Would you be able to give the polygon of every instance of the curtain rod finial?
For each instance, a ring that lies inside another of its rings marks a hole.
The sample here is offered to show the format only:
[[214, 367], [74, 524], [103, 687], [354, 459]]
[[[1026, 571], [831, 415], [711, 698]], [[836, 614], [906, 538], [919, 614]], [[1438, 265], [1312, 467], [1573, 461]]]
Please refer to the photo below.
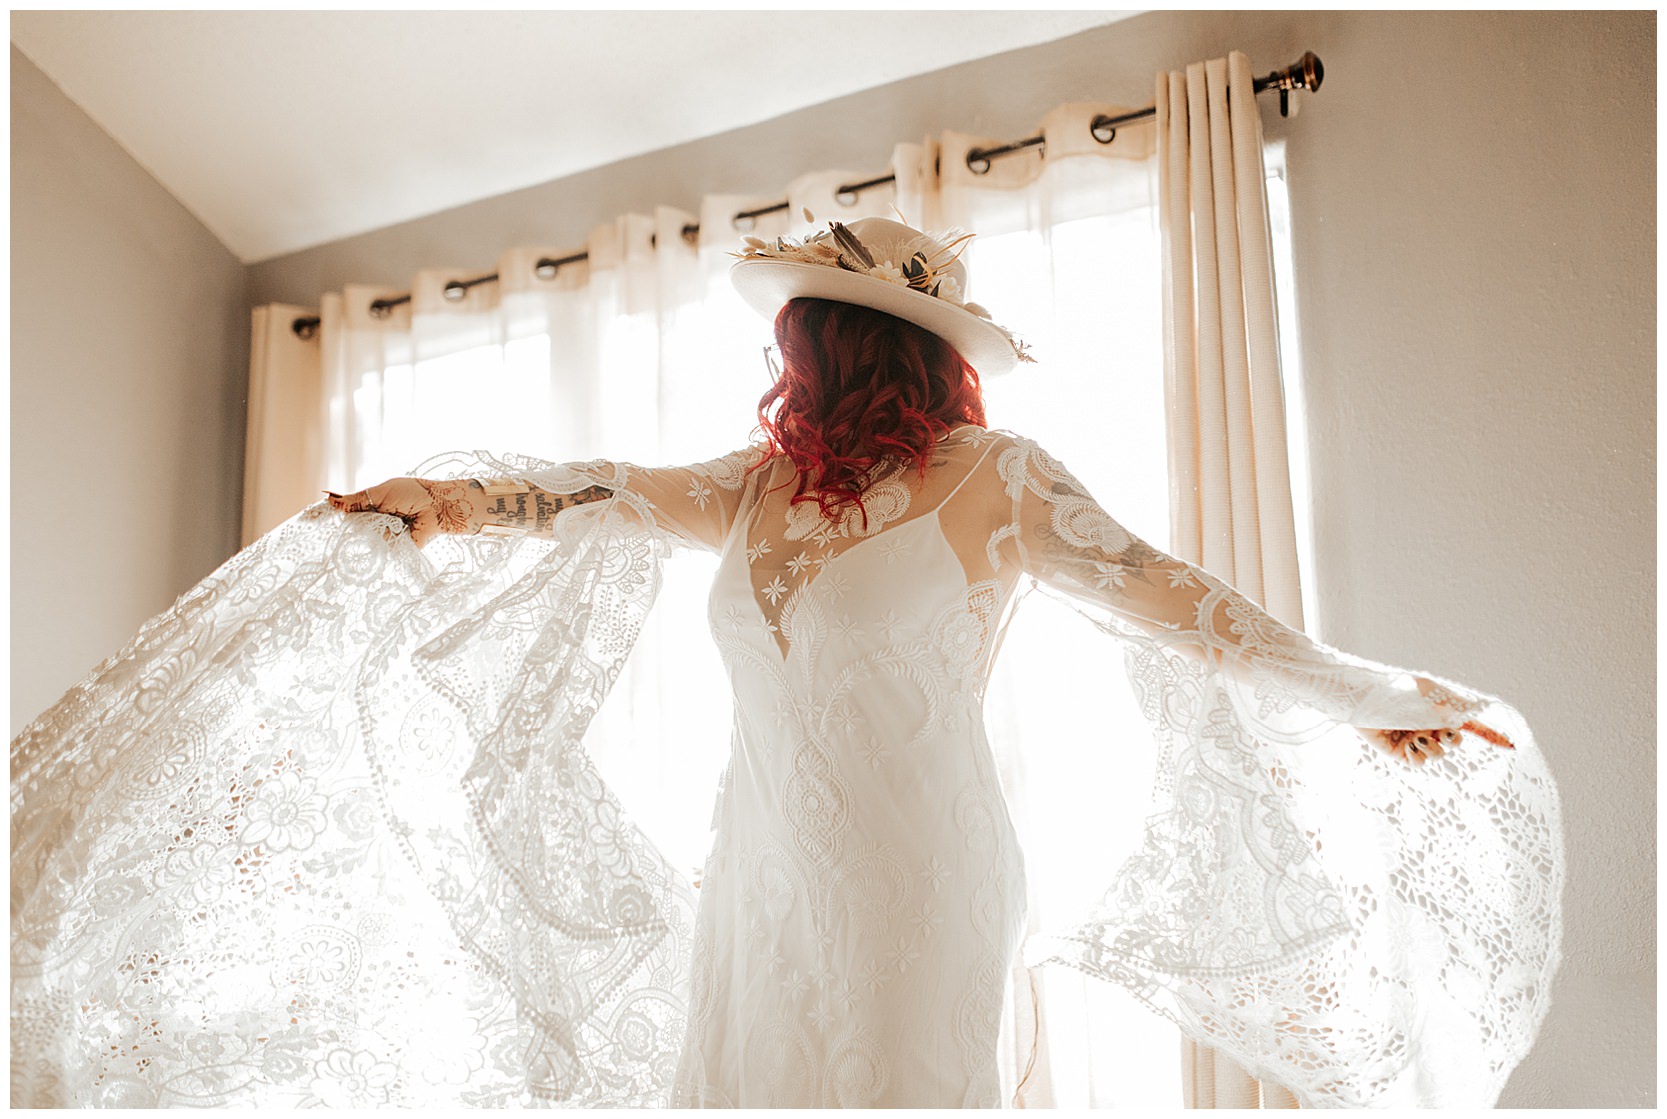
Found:
[[1304, 89], [1312, 92], [1319, 88], [1324, 78], [1324, 68], [1322, 60], [1310, 50], [1295, 63], [1269, 75], [1267, 83], [1283, 91], [1294, 89]]

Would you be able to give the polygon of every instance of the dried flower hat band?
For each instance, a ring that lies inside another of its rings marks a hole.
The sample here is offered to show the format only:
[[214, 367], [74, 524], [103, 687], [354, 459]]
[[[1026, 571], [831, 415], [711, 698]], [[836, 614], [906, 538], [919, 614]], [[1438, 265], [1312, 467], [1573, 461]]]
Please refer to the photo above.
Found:
[[828, 229], [799, 240], [785, 237], [770, 241], [748, 236], [731, 269], [732, 282], [748, 304], [770, 319], [792, 298], [822, 298], [868, 306], [909, 321], [947, 340], [983, 377], [1004, 373], [1020, 362], [1034, 361], [1023, 342], [994, 322], [982, 306], [964, 301], [968, 283], [961, 253], [973, 235], [957, 231], [932, 235], [883, 218], [866, 218], [847, 225], [832, 221]]

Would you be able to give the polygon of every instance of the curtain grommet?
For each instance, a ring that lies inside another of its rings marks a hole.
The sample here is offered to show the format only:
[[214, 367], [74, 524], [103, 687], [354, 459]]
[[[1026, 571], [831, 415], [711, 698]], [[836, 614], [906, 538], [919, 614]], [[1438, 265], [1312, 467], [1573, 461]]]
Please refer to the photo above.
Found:
[[460, 281], [454, 280], [446, 284], [442, 290], [443, 297], [449, 302], [457, 303], [462, 301], [466, 298], [468, 291], [468, 285]]

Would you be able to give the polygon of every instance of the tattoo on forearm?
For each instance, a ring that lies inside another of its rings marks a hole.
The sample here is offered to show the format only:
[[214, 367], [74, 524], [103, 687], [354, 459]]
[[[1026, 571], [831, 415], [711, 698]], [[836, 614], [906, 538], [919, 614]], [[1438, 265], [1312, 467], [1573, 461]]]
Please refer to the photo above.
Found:
[[469, 514], [469, 504], [460, 496], [458, 484], [454, 482], [435, 482], [419, 480], [431, 499], [439, 530], [444, 533], [466, 533], [470, 531]]
[[563, 509], [613, 497], [613, 491], [601, 486], [592, 486], [571, 494], [554, 494], [532, 488], [528, 492], [495, 496], [487, 509], [487, 517], [491, 523], [518, 528], [535, 533], [546, 533], [551, 531], [555, 518]]

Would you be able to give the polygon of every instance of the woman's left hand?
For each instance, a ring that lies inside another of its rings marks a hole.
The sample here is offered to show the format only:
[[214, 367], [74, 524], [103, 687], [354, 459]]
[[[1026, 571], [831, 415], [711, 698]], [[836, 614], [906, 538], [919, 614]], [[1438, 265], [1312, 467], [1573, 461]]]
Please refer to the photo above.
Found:
[[1430, 758], [1442, 756], [1447, 747], [1457, 745], [1460, 740], [1459, 731], [1449, 729], [1429, 730], [1391, 730], [1372, 728], [1358, 728], [1360, 734], [1368, 741], [1391, 756], [1415, 765], [1424, 765]]
[[1448, 747], [1455, 746], [1462, 740], [1462, 732], [1469, 732], [1501, 748], [1514, 748], [1514, 744], [1504, 735], [1480, 723], [1470, 721], [1457, 728], [1443, 728], [1424, 730], [1394, 730], [1371, 728], [1356, 728], [1362, 737], [1391, 756], [1414, 765], [1422, 765], [1432, 758], [1440, 758]]

